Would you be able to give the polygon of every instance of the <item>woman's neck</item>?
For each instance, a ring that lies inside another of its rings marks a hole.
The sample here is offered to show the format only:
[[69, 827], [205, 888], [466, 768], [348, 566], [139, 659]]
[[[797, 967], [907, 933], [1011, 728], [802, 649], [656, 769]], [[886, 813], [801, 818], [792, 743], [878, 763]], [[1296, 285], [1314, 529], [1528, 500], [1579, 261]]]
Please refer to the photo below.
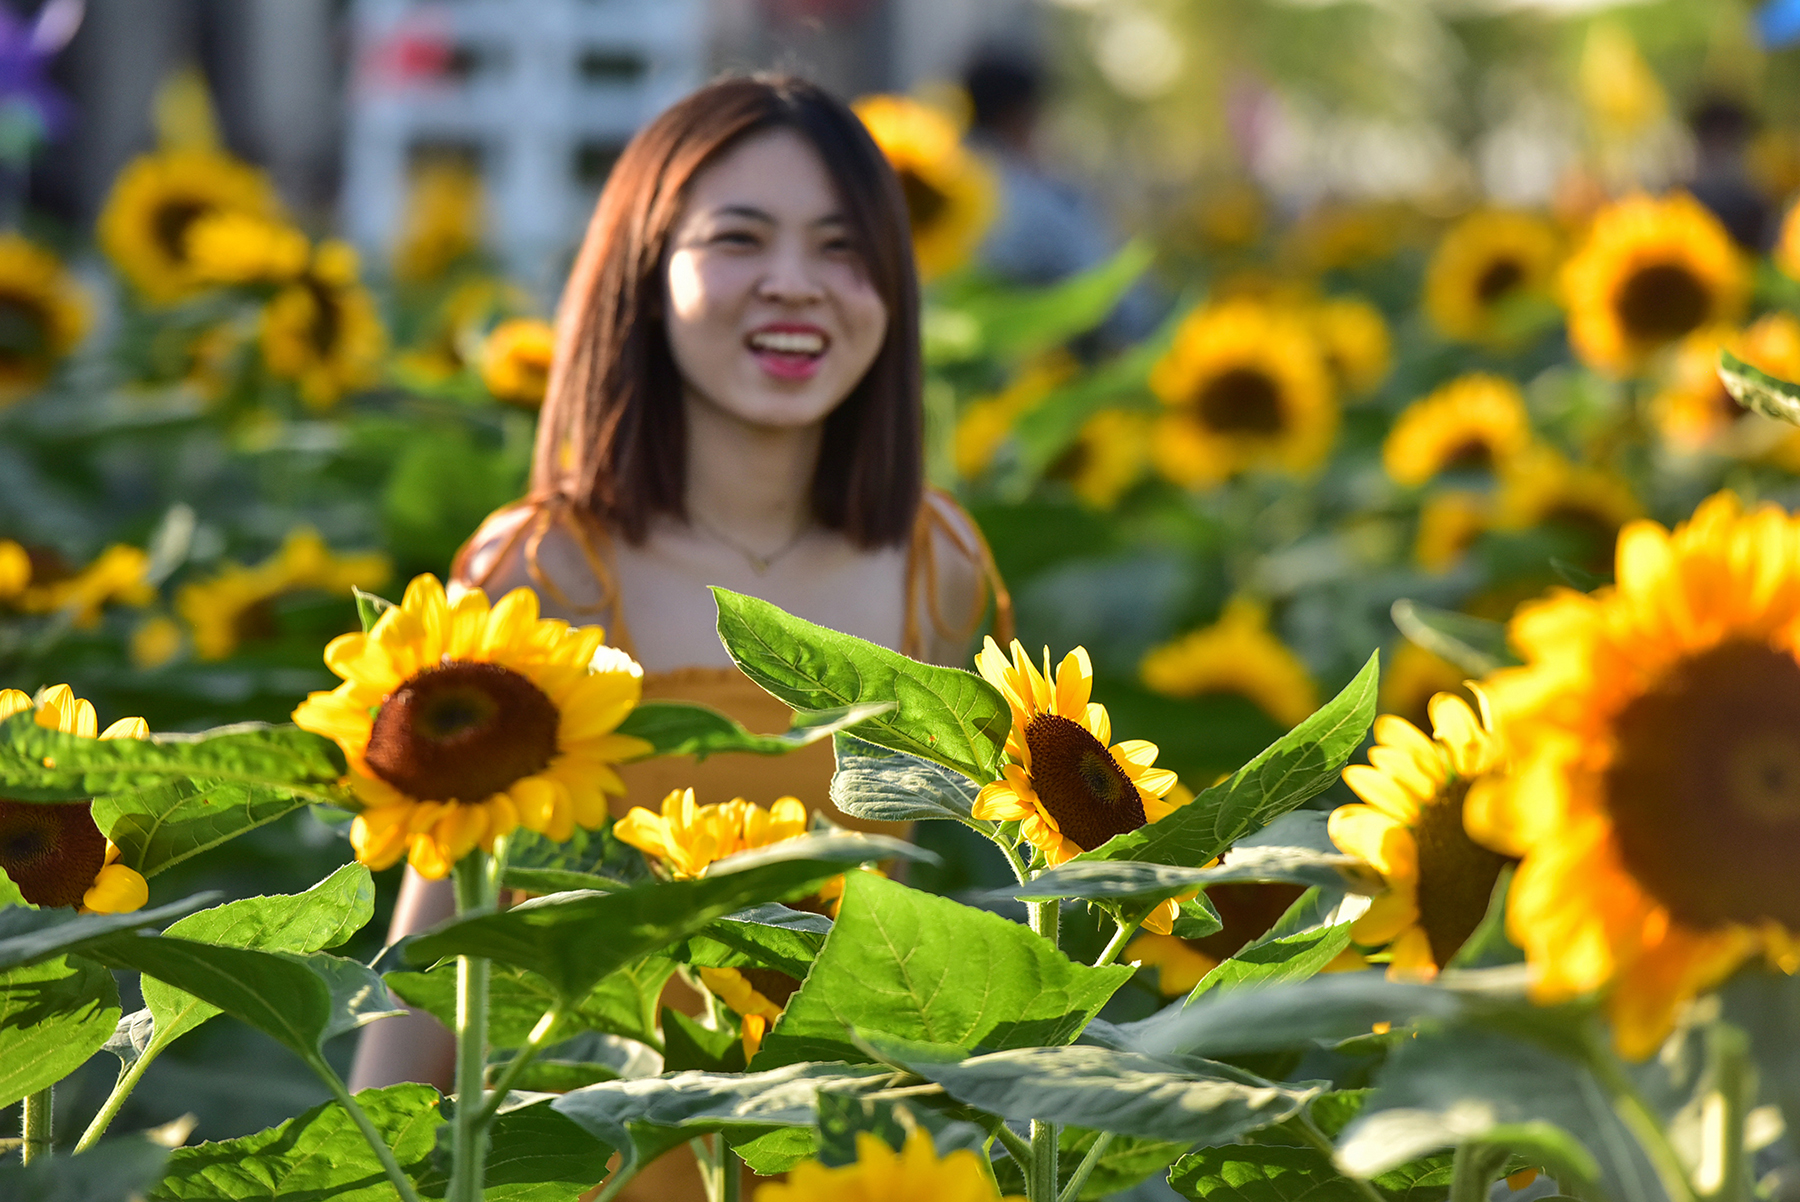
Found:
[[686, 507], [692, 523], [747, 550], [770, 553], [793, 543], [811, 522], [811, 489], [823, 433], [823, 422], [796, 428], [769, 427], [746, 422], [699, 398], [683, 397], [687, 436]]

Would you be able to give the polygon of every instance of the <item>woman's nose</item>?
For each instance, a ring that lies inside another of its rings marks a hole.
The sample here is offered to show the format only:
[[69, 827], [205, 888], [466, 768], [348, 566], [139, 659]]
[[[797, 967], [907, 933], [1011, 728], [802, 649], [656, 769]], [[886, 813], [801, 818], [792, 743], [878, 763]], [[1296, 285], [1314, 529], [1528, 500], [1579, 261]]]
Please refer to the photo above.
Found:
[[777, 247], [769, 259], [766, 270], [758, 281], [757, 292], [761, 298], [777, 302], [795, 304], [815, 302], [823, 298], [823, 287], [814, 263], [799, 247]]

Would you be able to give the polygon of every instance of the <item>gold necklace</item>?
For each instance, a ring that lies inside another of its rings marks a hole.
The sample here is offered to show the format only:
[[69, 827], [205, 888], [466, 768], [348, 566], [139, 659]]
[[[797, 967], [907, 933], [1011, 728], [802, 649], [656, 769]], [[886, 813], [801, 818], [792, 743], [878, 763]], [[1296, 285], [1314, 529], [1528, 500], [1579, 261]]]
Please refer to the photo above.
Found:
[[804, 524], [784, 545], [766, 554], [755, 551], [696, 514], [690, 514], [690, 520], [717, 541], [740, 554], [758, 576], [766, 574], [772, 566], [795, 548], [810, 530], [810, 523]]

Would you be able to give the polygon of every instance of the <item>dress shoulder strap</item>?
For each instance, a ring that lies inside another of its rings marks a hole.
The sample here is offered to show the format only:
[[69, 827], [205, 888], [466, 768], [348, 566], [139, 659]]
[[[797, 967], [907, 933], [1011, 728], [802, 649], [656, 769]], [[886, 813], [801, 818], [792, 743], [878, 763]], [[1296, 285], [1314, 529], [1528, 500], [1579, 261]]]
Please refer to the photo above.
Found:
[[[574, 617], [600, 621], [607, 628], [609, 644], [630, 651], [631, 643], [622, 607], [621, 594], [611, 560], [612, 537], [597, 515], [564, 495], [553, 494], [545, 498], [526, 498], [493, 512], [459, 550], [451, 563], [451, 580], [487, 591], [494, 581], [520, 568], [531, 588], [543, 598]], [[578, 601], [543, 567], [544, 543], [555, 534], [558, 545], [571, 545], [580, 555], [580, 563], [592, 581], [595, 593], [592, 601]]]
[[[1004, 645], [1013, 637], [1013, 611], [1011, 598], [977, 522], [945, 491], [928, 485], [919, 507], [908, 549], [905, 578], [906, 600], [902, 653], [922, 659], [926, 652], [926, 620], [936, 635], [950, 642], [967, 643], [979, 628], [991, 598], [994, 607], [993, 636]], [[968, 615], [959, 621], [948, 620], [942, 611], [940, 555], [956, 556], [972, 569], [979, 582]]]

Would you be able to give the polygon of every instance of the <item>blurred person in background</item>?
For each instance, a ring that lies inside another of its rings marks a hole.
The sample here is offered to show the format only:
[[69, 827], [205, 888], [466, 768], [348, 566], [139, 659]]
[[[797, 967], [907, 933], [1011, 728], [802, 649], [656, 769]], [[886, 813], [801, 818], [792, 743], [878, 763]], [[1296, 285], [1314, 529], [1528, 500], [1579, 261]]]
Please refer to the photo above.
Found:
[[1711, 95], [1704, 98], [1690, 113], [1689, 124], [1697, 147], [1694, 174], [1685, 184], [1688, 191], [1718, 218], [1741, 248], [1757, 252], [1767, 251], [1772, 243], [1774, 222], [1771, 205], [1749, 176], [1747, 152], [1758, 122], [1754, 114], [1741, 103], [1728, 97]]

